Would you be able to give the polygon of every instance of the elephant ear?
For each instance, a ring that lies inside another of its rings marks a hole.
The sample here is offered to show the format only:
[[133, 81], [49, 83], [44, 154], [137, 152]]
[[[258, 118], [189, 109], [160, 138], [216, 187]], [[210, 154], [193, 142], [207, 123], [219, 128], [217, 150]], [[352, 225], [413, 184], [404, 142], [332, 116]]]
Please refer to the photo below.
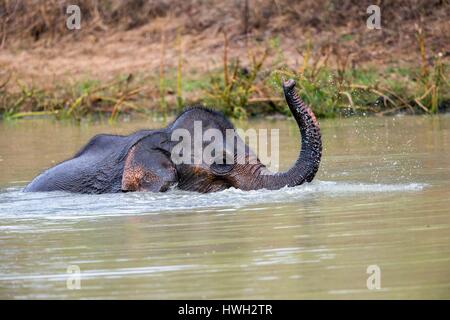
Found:
[[140, 191], [163, 192], [168, 190], [169, 188], [177, 183], [177, 170], [167, 154], [163, 150], [146, 146], [145, 139], [132, 147], [129, 151], [126, 157], [122, 179], [122, 191], [126, 192], [131, 191]]

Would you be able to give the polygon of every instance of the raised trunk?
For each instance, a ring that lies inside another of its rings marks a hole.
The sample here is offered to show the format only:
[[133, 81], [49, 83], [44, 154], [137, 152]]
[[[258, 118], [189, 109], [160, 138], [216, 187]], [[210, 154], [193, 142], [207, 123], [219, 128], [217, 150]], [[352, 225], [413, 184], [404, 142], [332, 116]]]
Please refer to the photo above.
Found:
[[267, 170], [262, 170], [257, 180], [260, 187], [268, 189], [279, 189], [285, 186], [291, 187], [300, 185], [306, 181], [308, 182], [312, 181], [319, 167], [321, 158], [322, 148], [320, 129], [315, 116], [312, 111], [301, 99], [295, 91], [295, 81], [291, 79], [287, 81], [283, 81], [283, 88], [286, 101], [299, 127], [301, 135], [301, 150], [298, 158], [294, 165], [286, 172], [278, 173], [272, 173]]

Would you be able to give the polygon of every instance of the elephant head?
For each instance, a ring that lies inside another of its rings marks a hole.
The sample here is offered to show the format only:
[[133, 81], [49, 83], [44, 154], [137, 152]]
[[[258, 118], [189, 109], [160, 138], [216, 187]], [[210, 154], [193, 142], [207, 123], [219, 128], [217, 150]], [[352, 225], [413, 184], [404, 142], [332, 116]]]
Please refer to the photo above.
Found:
[[[295, 84], [293, 80], [283, 81], [283, 89], [286, 101], [298, 125], [301, 135], [301, 151], [294, 165], [285, 172], [273, 173], [265, 166], [242, 140], [239, 136], [234, 135], [234, 143], [229, 143], [227, 134], [229, 130], [235, 131], [233, 125], [219, 113], [203, 108], [191, 108], [180, 115], [169, 128], [172, 133], [178, 129], [185, 130], [191, 137], [195, 135], [195, 123], [201, 124], [204, 133], [213, 128], [222, 135], [210, 135], [206, 134], [207, 138], [192, 139], [184, 150], [190, 149], [189, 161], [176, 165], [178, 184], [179, 189], [203, 192], [213, 192], [232, 187], [244, 190], [267, 189], [279, 189], [286, 186], [293, 187], [312, 180], [317, 172], [321, 158], [322, 146], [319, 125], [312, 111], [300, 98], [295, 90]], [[216, 154], [212, 156], [212, 161], [195, 161], [195, 148], [200, 146], [204, 149], [211, 145], [215, 147]], [[173, 146], [170, 150], [172, 157], [180, 151]]]

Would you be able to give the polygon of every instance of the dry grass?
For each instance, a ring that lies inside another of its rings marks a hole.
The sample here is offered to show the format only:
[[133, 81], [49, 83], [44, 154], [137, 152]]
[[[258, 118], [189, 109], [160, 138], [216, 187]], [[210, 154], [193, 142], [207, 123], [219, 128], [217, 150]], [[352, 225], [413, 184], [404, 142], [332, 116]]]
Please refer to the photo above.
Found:
[[[373, 99], [383, 102], [377, 113], [408, 109], [436, 112], [448, 93], [447, 67], [450, 55], [449, 22], [447, 15], [450, 5], [448, 0], [380, 2], [382, 17], [382, 30], [369, 31], [365, 25], [367, 6], [374, 1], [338, 0], [316, 0], [292, 1], [284, 0], [200, 1], [154, 1], [78, 0], [82, 13], [82, 30], [72, 31], [65, 28], [65, 9], [69, 1], [61, 0], [36, 1], [14, 0], [0, 0], [0, 95], [0, 109], [3, 114], [52, 113], [67, 115], [67, 109], [79, 119], [93, 110], [110, 113], [113, 119], [121, 112], [136, 110], [159, 110], [165, 113], [179, 108], [185, 103], [206, 99], [234, 117], [254, 113], [253, 106], [263, 104], [266, 112], [285, 110], [273, 88], [280, 85], [275, 82], [280, 73], [285, 72], [297, 78], [318, 113], [324, 116], [334, 115], [345, 106], [353, 110], [366, 110]], [[113, 84], [119, 79], [127, 78], [131, 74], [127, 89]], [[333, 87], [323, 86], [324, 77], [333, 77]], [[254, 60], [267, 50], [260, 67]], [[88, 93], [77, 90], [90, 82]], [[224, 51], [223, 34], [228, 36]], [[104, 99], [96, 100], [99, 92]]]
[[[120, 30], [131, 30], [153, 22], [158, 18], [168, 17], [176, 21], [166, 26], [173, 32], [179, 27], [190, 33], [200, 33], [206, 30], [227, 28], [232, 36], [260, 31], [264, 32], [285, 31], [299, 26], [320, 31], [332, 26], [339, 27], [351, 24], [355, 27], [360, 21], [364, 22], [367, 17], [365, 10], [374, 1], [366, 0], [307, 0], [301, 1], [279, 0], [205, 1], [199, 0], [184, 1], [180, 0], [107, 0], [103, 1], [89, 0], [80, 0], [76, 2], [81, 8], [85, 25], [84, 35], [94, 32], [108, 32]], [[73, 2], [65, 0], [31, 1], [27, 0], [1, 0], [0, 5], [0, 12], [2, 20], [2, 39], [10, 36], [23, 38], [30, 37], [36, 40], [45, 37], [57, 38], [71, 33], [65, 28], [65, 8]], [[399, 0], [394, 2], [375, 1], [381, 8], [384, 23], [383, 27], [393, 31], [401, 23], [421, 19], [445, 19], [450, 5], [447, 0]]]

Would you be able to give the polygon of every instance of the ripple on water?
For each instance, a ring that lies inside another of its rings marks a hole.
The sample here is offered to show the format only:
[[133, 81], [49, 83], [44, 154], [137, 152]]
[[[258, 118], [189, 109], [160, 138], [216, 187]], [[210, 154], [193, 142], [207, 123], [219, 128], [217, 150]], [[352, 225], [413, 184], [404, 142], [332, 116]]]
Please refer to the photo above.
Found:
[[421, 190], [427, 186], [419, 183], [397, 184], [379, 184], [353, 183], [326, 181], [316, 181], [310, 184], [291, 188], [287, 187], [279, 190], [266, 190], [244, 191], [231, 188], [225, 191], [209, 194], [204, 194], [175, 190], [165, 193], [130, 193], [97, 195], [75, 194], [63, 192], [35, 193], [23, 193], [20, 188], [8, 188], [0, 192], [0, 214], [2, 219], [11, 218], [80, 219], [88, 217], [105, 217], [132, 214], [154, 214], [171, 211], [198, 210], [214, 208], [230, 211], [247, 206], [258, 204], [285, 203], [294, 202], [304, 198], [324, 194], [328, 197], [333, 196], [347, 196], [358, 193], [367, 193], [416, 192]]

